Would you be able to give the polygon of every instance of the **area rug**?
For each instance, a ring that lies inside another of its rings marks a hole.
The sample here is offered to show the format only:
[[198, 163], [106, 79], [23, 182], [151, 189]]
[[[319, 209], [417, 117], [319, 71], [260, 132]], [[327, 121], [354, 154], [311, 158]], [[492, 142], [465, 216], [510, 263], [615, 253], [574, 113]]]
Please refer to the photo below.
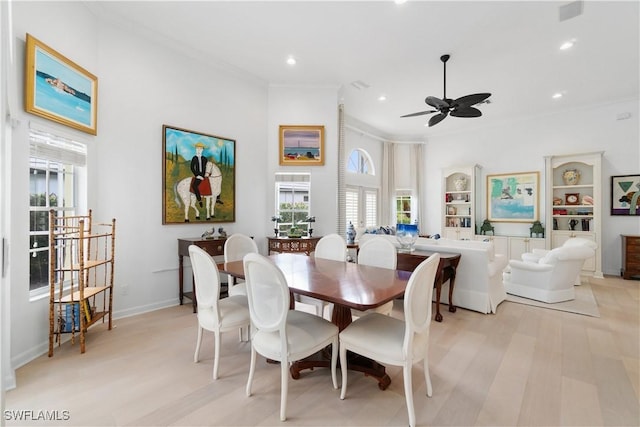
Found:
[[595, 317], [600, 317], [600, 315], [596, 301], [591, 288], [590, 284], [586, 283], [575, 287], [575, 299], [570, 301], [561, 302], [552, 304], [525, 298], [513, 295], [507, 294], [507, 301], [549, 309], [568, 312]]

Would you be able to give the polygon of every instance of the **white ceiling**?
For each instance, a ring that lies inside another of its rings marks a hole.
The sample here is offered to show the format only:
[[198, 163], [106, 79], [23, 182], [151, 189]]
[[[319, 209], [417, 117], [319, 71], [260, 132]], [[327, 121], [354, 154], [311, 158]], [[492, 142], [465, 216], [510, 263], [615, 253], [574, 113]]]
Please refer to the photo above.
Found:
[[[544, 120], [545, 115], [559, 111], [638, 98], [640, 82], [639, 66], [640, 62], [640, 10], [638, 1], [584, 1], [582, 15], [560, 22], [559, 7], [568, 3], [552, 1], [409, 1], [401, 6], [385, 1], [257, 1], [195, 1], [87, 2], [87, 6], [103, 19], [113, 20], [187, 52], [205, 56], [211, 61], [233, 70], [251, 75], [270, 84], [317, 85], [340, 87], [346, 113], [390, 136], [405, 140], [423, 139], [436, 133], [466, 130], [508, 120], [534, 116]], [[398, 118], [404, 114], [431, 109], [423, 102], [427, 95], [443, 97], [443, 70], [440, 55], [451, 54], [447, 67], [447, 97], [454, 98], [477, 92], [492, 92], [491, 103], [478, 106], [484, 115], [479, 118], [448, 118], [432, 128], [423, 126], [432, 115], [409, 118]], [[558, 47], [569, 38], [577, 41], [572, 49], [563, 52]], [[289, 54], [299, 60], [295, 68], [284, 64]], [[357, 89], [352, 84], [356, 80], [370, 85], [369, 89]], [[556, 101], [550, 97], [559, 90], [565, 94]], [[382, 93], [388, 98], [384, 103], [376, 100]]]

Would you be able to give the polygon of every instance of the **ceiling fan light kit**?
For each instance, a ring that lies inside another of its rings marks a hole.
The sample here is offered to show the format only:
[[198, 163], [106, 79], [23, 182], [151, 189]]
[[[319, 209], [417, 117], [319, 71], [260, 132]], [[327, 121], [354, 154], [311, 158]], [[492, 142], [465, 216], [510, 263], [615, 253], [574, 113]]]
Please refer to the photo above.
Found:
[[419, 116], [434, 113], [439, 113], [431, 117], [428, 123], [429, 127], [436, 125], [449, 115], [464, 118], [479, 117], [482, 115], [481, 111], [473, 106], [484, 102], [491, 96], [491, 93], [479, 93], [463, 96], [454, 100], [446, 97], [446, 62], [450, 59], [450, 55], [446, 54], [440, 57], [444, 68], [444, 93], [442, 99], [432, 96], [425, 97], [425, 103], [435, 109], [422, 111], [401, 116], [402, 118]]

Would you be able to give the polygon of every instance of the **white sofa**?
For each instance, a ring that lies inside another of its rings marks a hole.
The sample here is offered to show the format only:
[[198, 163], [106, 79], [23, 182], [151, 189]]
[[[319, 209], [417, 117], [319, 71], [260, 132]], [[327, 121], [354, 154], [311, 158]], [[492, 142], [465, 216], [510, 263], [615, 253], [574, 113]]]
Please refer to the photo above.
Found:
[[[457, 270], [453, 295], [453, 302], [455, 306], [464, 308], [483, 313], [495, 313], [498, 305], [507, 298], [502, 279], [502, 272], [509, 262], [505, 255], [496, 254], [492, 242], [446, 239], [442, 238], [438, 240], [420, 237], [416, 240], [415, 249], [420, 250], [439, 252], [453, 252], [462, 254]], [[449, 281], [442, 286], [441, 302], [447, 304], [448, 298]], [[362, 234], [359, 239], [360, 244], [373, 237], [381, 235], [377, 234]], [[396, 237], [392, 235], [382, 235], [390, 240], [399, 248]]]

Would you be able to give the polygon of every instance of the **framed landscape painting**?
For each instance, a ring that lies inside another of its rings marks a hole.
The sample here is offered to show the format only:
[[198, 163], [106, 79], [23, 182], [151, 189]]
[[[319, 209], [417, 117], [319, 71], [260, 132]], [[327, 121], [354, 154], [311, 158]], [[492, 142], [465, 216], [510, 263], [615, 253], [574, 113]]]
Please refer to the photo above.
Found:
[[308, 166], [323, 165], [325, 160], [324, 147], [324, 126], [292, 125], [280, 125], [279, 130], [279, 165], [304, 165]]
[[611, 215], [640, 215], [640, 174], [635, 175], [613, 176], [611, 178]]
[[539, 194], [539, 172], [526, 172], [524, 173], [513, 173], [494, 175], [487, 175], [487, 198], [488, 220], [494, 222], [530, 222], [538, 220], [539, 212], [538, 204]]
[[163, 199], [162, 224], [235, 222], [235, 140], [194, 131], [163, 125], [162, 195]]
[[25, 111], [34, 114], [93, 135], [97, 135], [97, 77], [38, 40], [27, 33], [26, 38], [25, 94]]

